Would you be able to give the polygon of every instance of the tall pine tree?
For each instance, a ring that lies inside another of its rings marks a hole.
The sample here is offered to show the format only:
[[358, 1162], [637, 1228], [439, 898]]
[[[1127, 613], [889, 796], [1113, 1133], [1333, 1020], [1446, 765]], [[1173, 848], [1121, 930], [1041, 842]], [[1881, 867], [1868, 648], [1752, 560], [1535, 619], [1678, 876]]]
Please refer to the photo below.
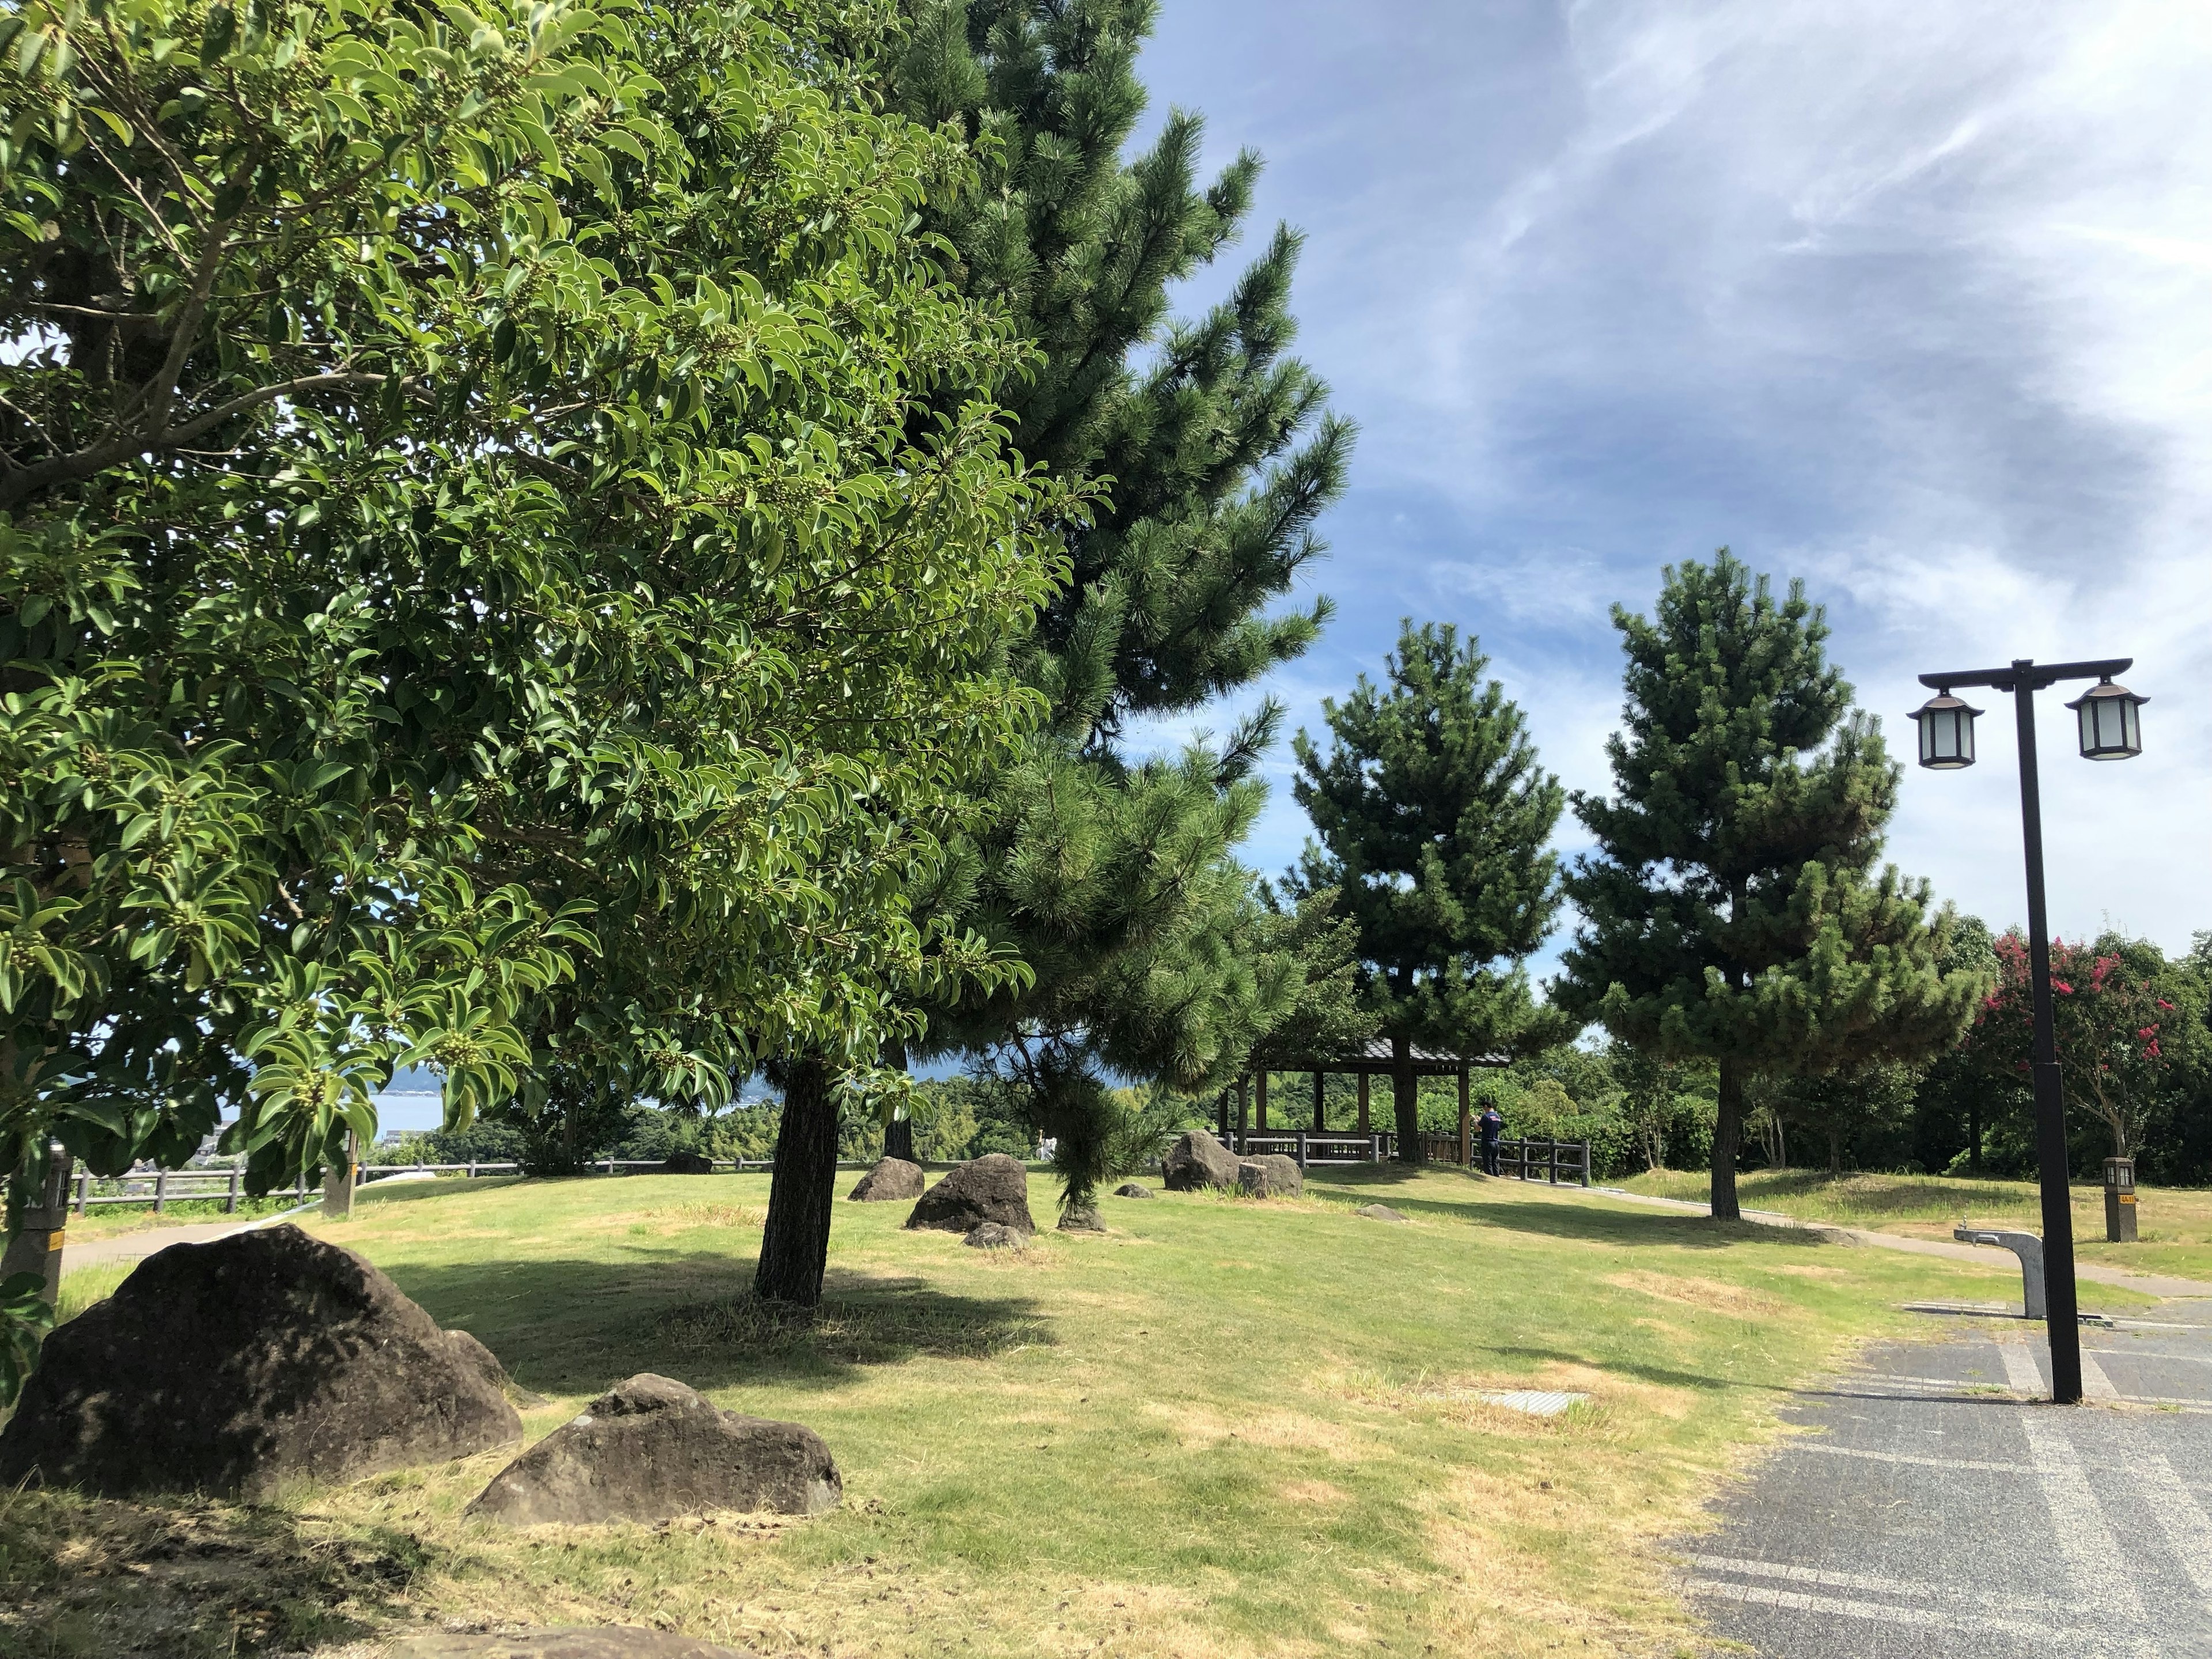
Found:
[[1738, 1217], [1735, 1174], [1747, 1078], [1765, 1073], [1825, 1073], [1884, 1060], [1916, 1060], [1957, 1041], [1983, 982], [1974, 972], [1941, 967], [1949, 912], [1930, 920], [1928, 888], [1876, 863], [1900, 777], [1872, 720], [1853, 708], [1851, 689], [1825, 656], [1826, 618], [1794, 582], [1784, 601], [1723, 548], [1711, 563], [1668, 567], [1654, 617], [1613, 610], [1627, 661], [1623, 728], [1607, 741], [1616, 790], [1611, 799], [1577, 793], [1573, 805], [1599, 849], [1571, 869], [1566, 890], [1584, 915], [1553, 1000], [1648, 1054], [1717, 1060], [1720, 1091], [1712, 1154], [1712, 1213]]
[[1357, 925], [1367, 1005], [1392, 1042], [1394, 1104], [1400, 1158], [1419, 1163], [1421, 1148], [1412, 1050], [1415, 1044], [1469, 1051], [1540, 1045], [1563, 1034], [1554, 1016], [1534, 1004], [1521, 963], [1550, 933], [1560, 900], [1555, 856], [1545, 848], [1565, 802], [1559, 780], [1540, 768], [1521, 710], [1505, 696], [1474, 638], [1462, 647], [1453, 627], [1407, 623], [1387, 667], [1387, 690], [1362, 677], [1348, 699], [1323, 704], [1334, 743], [1325, 757], [1302, 730], [1294, 742], [1301, 772], [1293, 790], [1316, 831], [1289, 884], [1299, 892], [1340, 889], [1344, 913]]
[[1179, 111], [1133, 160], [1123, 155], [1146, 100], [1133, 65], [1157, 9], [1146, 0], [920, 0], [895, 79], [894, 102], [916, 119], [957, 123], [977, 141], [987, 187], [939, 220], [968, 293], [1005, 310], [1042, 354], [1031, 380], [1005, 390], [1016, 449], [1066, 482], [1096, 481], [1089, 511], [1063, 521], [1073, 578], [1041, 617], [1028, 669], [1054, 712], [1030, 756], [1001, 779], [999, 828], [975, 858], [972, 885], [945, 896], [1035, 971], [1031, 985], [935, 1012], [933, 1043], [981, 1056], [1027, 1083], [1038, 1122], [1066, 1149], [1060, 1170], [1071, 1212], [1087, 1206], [1108, 1069], [1195, 1089], [1237, 1068], [1254, 1040], [1303, 1005], [1319, 935], [1268, 921], [1234, 851], [1258, 809], [1254, 765], [1280, 721], [1271, 699], [1221, 743], [1166, 759], [1131, 755], [1124, 738], [1133, 720], [1193, 712], [1305, 650], [1328, 614], [1326, 601], [1273, 610], [1322, 546], [1314, 523], [1341, 490], [1352, 429], [1325, 413], [1326, 388], [1286, 350], [1295, 331], [1287, 301], [1300, 239], [1281, 228], [1223, 302], [1194, 322], [1170, 319], [1168, 287], [1206, 268], [1242, 231], [1259, 161], [1243, 154], [1208, 185], [1197, 180], [1201, 122]]

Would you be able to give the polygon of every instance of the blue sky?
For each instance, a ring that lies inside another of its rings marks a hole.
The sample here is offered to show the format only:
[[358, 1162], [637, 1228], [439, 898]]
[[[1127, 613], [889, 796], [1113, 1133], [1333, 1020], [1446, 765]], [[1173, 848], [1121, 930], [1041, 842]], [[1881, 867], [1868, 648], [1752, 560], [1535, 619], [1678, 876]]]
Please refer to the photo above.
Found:
[[[1251, 144], [1267, 158], [1248, 249], [1279, 218], [1309, 236], [1297, 295], [1302, 349], [1363, 430], [1348, 496], [1326, 525], [1334, 551], [1314, 580], [1340, 607], [1322, 645], [1273, 683], [1297, 722], [1318, 728], [1320, 699], [1377, 670], [1407, 614], [1478, 633], [1553, 769], [1574, 788], [1606, 787], [1602, 741], [1619, 715], [1619, 659], [1607, 605], [1649, 606], [1662, 564], [1728, 544], [1759, 570], [1803, 578], [1834, 626], [1832, 653], [1901, 748], [1923, 670], [2118, 654], [2138, 659], [2126, 683], [2150, 697], [2142, 759], [2097, 766], [2075, 757], [2069, 718], [2048, 694], [2039, 705], [2052, 923], [2068, 935], [2116, 924], [2179, 950], [2212, 920], [2206, 839], [2212, 565], [2212, 9], [2198, 3], [1614, 0], [1551, 5], [1511, 0], [1168, 0], [1142, 68], [1158, 118], [1170, 104], [1203, 111], [1215, 166]], [[1899, 866], [2002, 927], [2024, 914], [2010, 705], [1984, 699], [1981, 766], [1964, 774], [1908, 773], [1889, 850]], [[1304, 838], [1283, 752], [1254, 862], [1278, 870]], [[1196, 305], [1226, 285], [1227, 268], [1192, 287]]]

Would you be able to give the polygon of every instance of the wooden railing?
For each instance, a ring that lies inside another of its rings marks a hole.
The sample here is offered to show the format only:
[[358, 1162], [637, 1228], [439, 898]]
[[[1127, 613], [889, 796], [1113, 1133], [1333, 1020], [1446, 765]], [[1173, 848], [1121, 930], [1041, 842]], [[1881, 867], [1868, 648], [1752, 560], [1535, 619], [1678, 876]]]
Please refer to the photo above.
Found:
[[[1276, 1153], [1291, 1157], [1301, 1168], [1386, 1162], [1395, 1155], [1396, 1135], [1388, 1130], [1364, 1134], [1340, 1132], [1250, 1130], [1231, 1133], [1224, 1143], [1240, 1156]], [[1563, 1179], [1587, 1187], [1591, 1178], [1589, 1143], [1528, 1138], [1499, 1140], [1499, 1173], [1557, 1184]], [[1423, 1133], [1420, 1139], [1425, 1162], [1480, 1164], [1483, 1155], [1480, 1140], [1473, 1136]]]
[[[225, 1214], [235, 1212], [244, 1192], [242, 1169], [140, 1171], [114, 1178], [100, 1178], [81, 1167], [72, 1182], [71, 1207], [81, 1215], [91, 1207], [148, 1203], [157, 1214], [175, 1202], [222, 1200]], [[470, 1178], [519, 1174], [522, 1166], [512, 1161], [472, 1160], [465, 1163], [356, 1165], [357, 1188], [402, 1175]], [[594, 1159], [586, 1169], [592, 1173], [617, 1176], [662, 1169], [664, 1159]], [[724, 1160], [714, 1161], [714, 1173], [768, 1170], [773, 1160]], [[296, 1182], [270, 1194], [303, 1202], [319, 1189]], [[841, 1159], [841, 1168], [855, 1163]]]

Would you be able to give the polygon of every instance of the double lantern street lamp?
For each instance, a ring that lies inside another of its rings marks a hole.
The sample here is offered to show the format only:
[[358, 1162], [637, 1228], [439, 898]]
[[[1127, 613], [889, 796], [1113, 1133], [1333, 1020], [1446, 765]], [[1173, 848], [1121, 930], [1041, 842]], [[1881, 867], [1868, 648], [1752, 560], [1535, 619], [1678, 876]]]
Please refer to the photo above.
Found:
[[2141, 753], [2140, 708], [2148, 700], [2129, 691], [2112, 678], [2130, 666], [2131, 658], [2040, 665], [2017, 659], [2006, 669], [1923, 674], [1919, 680], [1938, 694], [1916, 711], [1921, 766], [1936, 770], [1960, 769], [1975, 763], [1973, 720], [1981, 712], [1953, 694], [1956, 688], [1989, 688], [2014, 696], [2028, 907], [2030, 969], [2033, 1021], [2033, 1082], [2036, 1113], [2043, 1232], [2043, 1264], [2054, 1401], [2076, 1403], [2082, 1395], [2066, 1137], [2061, 1080], [2055, 1046], [2033, 695], [2063, 682], [2093, 678], [2097, 684], [2067, 707], [2077, 714], [2081, 755], [2093, 760], [2122, 760]]

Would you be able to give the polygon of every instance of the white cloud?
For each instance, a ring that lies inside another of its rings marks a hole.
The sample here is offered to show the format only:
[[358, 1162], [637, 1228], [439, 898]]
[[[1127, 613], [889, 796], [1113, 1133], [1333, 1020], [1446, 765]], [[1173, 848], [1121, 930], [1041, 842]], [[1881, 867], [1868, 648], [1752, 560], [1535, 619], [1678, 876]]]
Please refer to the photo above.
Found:
[[[1311, 240], [1298, 301], [1307, 351], [1365, 429], [1351, 497], [1328, 526], [1339, 554], [1320, 575], [1341, 618], [1288, 691], [1294, 719], [1314, 724], [1319, 696], [1379, 666], [1405, 612], [1477, 630], [1530, 714], [1549, 763], [1577, 785], [1598, 783], [1620, 696], [1609, 602], [1648, 605], [1662, 565], [1728, 543], [1758, 568], [1802, 577], [1832, 612], [1834, 654], [1897, 741], [1921, 671], [2032, 657], [2136, 656], [2129, 682], [2152, 697], [2142, 760], [2102, 767], [2076, 760], [2058, 696], [2044, 697], [2042, 753], [2054, 921], [2078, 933], [2112, 918], [2177, 947], [2212, 921], [2212, 6], [2178, 0], [1573, 0], [1563, 5], [1418, 0], [1385, 10], [1344, 0], [1180, 0], [1145, 67], [1159, 100], [1205, 108], [1218, 150], [1255, 142], [1274, 159], [1260, 207], [1304, 225]], [[1899, 862], [1998, 923], [2022, 911], [2008, 704], [1992, 697], [1981, 768], [1908, 777], [1892, 842]], [[1284, 793], [1262, 839], [1294, 848], [1304, 829]]]

